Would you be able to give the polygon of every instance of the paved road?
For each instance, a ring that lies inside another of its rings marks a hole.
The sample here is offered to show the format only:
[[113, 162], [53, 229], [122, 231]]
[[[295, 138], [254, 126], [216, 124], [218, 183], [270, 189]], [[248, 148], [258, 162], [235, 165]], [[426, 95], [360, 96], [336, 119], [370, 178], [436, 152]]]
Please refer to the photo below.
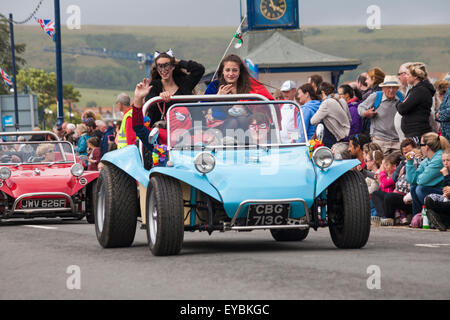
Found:
[[398, 228], [373, 228], [368, 245], [360, 250], [339, 250], [334, 247], [327, 228], [311, 232], [307, 239], [299, 243], [281, 243], [273, 241], [268, 231], [213, 233], [211, 237], [206, 233], [185, 233], [184, 247], [180, 255], [169, 257], [153, 257], [147, 247], [145, 231], [138, 230], [134, 245], [125, 249], [102, 249], [97, 242], [93, 225], [89, 225], [84, 222], [33, 222], [6, 223], [0, 226], [0, 299], [221, 299], [441, 299], [450, 299], [450, 232], [444, 232]]

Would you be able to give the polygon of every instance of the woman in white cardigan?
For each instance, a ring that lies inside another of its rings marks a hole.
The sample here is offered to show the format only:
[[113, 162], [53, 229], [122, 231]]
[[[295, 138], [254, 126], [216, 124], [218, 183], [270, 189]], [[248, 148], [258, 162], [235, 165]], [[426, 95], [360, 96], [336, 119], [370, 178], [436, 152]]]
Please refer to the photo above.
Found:
[[348, 137], [350, 131], [351, 117], [346, 101], [335, 94], [335, 87], [331, 84], [326, 82], [320, 83], [319, 90], [323, 100], [318, 110], [310, 121], [311, 125], [316, 125], [323, 122], [325, 128], [323, 140], [324, 145], [330, 148], [336, 143]]

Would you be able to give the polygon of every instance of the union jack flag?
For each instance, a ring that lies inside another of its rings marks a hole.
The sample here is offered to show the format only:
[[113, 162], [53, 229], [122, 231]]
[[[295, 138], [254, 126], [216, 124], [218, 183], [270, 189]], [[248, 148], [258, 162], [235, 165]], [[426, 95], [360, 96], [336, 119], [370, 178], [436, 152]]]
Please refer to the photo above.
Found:
[[41, 27], [49, 36], [54, 42], [55, 40], [55, 25], [54, 21], [50, 20], [39, 19], [35, 18], [38, 24], [39, 23]]
[[12, 86], [13, 84], [8, 74], [1, 68], [0, 69], [0, 70], [2, 77], [4, 81], [8, 86]]

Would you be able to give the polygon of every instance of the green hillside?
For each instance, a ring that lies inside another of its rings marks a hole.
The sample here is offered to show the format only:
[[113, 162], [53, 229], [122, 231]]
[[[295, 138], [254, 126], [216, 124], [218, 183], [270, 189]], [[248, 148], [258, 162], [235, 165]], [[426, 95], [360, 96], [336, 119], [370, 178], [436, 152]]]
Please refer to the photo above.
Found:
[[[358, 69], [344, 74], [342, 81], [353, 80], [358, 74], [378, 65], [388, 73], [396, 73], [399, 65], [407, 61], [422, 61], [428, 64], [429, 71], [445, 72], [450, 70], [450, 25], [434, 25], [430, 26], [386, 26], [371, 33], [360, 27], [351, 26], [347, 27], [305, 27], [304, 44], [318, 51], [342, 57], [359, 59], [363, 62]], [[153, 53], [155, 49], [160, 51], [172, 48], [178, 58], [194, 59], [204, 64], [208, 71], [216, 67], [235, 31], [235, 27], [156, 27], [102, 26], [82, 26], [82, 30], [69, 30], [63, 26], [62, 41], [63, 48], [83, 47], [100, 48], [124, 51]], [[63, 75], [65, 83], [72, 83], [78, 88], [88, 88], [96, 90], [81, 90], [84, 95], [82, 104], [94, 100], [99, 105], [110, 104], [116, 92], [133, 90], [135, 85], [145, 75], [145, 70], [141, 70], [135, 61], [118, 60], [63, 54]], [[42, 47], [54, 45], [37, 24], [36, 26], [17, 26], [15, 32], [17, 43], [26, 43], [27, 49], [24, 55], [29, 67], [42, 68], [48, 71], [55, 71], [55, 62], [54, 53], [44, 52]]]

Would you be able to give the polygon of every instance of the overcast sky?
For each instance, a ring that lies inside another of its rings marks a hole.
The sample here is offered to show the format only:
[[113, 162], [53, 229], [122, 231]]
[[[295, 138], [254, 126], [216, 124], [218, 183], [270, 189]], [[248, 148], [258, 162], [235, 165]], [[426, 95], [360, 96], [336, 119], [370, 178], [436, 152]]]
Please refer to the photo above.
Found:
[[[70, 5], [78, 5], [81, 11], [81, 24], [122, 25], [206, 26], [234, 26], [240, 23], [240, 0], [61, 0], [61, 23], [65, 24], [70, 15], [65, 12]], [[369, 15], [366, 11], [370, 5], [377, 5], [381, 11], [381, 25], [400, 24], [450, 24], [450, 0], [304, 0], [300, 0], [300, 24], [305, 26], [316, 25], [365, 25]], [[41, 0], [1, 0], [0, 13], [7, 15], [12, 12], [15, 21], [26, 20]], [[54, 18], [54, 0], [44, 0], [36, 16], [40, 18]]]

